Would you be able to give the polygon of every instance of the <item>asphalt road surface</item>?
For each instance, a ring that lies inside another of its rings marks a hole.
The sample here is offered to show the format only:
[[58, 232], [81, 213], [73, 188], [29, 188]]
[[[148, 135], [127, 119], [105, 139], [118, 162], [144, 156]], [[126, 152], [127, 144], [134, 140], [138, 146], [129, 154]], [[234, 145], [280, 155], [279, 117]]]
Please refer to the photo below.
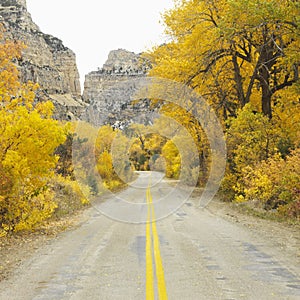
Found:
[[[197, 207], [197, 199], [190, 198], [183, 203], [186, 194], [178, 189], [173, 190], [177, 183], [165, 181], [159, 173], [142, 172], [133, 186], [115, 196], [107, 196], [104, 203], [99, 203], [84, 213], [84, 220], [79, 226], [62, 234], [39, 249], [15, 271], [9, 279], [0, 283], [0, 299], [6, 300], [31, 299], [29, 300], [70, 299], [78, 300], [99, 299], [221, 299], [225, 300], [256, 299], [300, 299], [300, 266], [291, 257], [285, 257], [280, 249], [274, 248], [261, 236], [256, 234], [247, 229], [215, 215], [208, 210]], [[184, 203], [177, 211], [173, 209]]]

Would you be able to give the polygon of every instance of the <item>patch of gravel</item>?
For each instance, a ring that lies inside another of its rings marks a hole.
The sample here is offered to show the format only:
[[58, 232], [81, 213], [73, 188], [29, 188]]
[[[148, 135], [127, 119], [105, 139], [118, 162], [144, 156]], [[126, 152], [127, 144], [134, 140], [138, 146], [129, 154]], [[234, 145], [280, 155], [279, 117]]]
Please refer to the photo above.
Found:
[[37, 249], [46, 244], [52, 239], [54, 239], [58, 234], [67, 230], [73, 228], [79, 224], [82, 220], [81, 216], [82, 212], [80, 211], [75, 214], [71, 216], [68, 216], [60, 220], [56, 221], [51, 221], [47, 223], [40, 229], [33, 232], [24, 232], [12, 234], [4, 237], [0, 237], [0, 281], [8, 278], [14, 269], [15, 269], [25, 260], [31, 257], [35, 253]]

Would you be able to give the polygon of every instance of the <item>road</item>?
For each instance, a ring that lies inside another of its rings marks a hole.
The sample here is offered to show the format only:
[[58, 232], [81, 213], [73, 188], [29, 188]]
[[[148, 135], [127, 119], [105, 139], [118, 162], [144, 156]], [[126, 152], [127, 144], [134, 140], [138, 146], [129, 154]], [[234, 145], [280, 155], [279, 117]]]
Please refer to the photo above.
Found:
[[[180, 191], [173, 193], [175, 184], [163, 179], [159, 173], [141, 173], [133, 186], [115, 196], [107, 196], [105, 202], [101, 202], [84, 212], [83, 221], [76, 227], [60, 235], [39, 249], [16, 270], [9, 279], [0, 283], [0, 299], [6, 300], [31, 299], [29, 300], [72, 299], [180, 299], [254, 299], [300, 299], [300, 267], [296, 260], [284, 254], [282, 249], [277, 248], [263, 237], [242, 226], [218, 216], [209, 210], [197, 208], [197, 199], [191, 197], [175, 212], [170, 207], [170, 198], [176, 203], [182, 201]], [[131, 203], [141, 203], [138, 209], [132, 208]], [[122, 203], [122, 198], [130, 203], [126, 207]], [[114, 218], [125, 219], [122, 221], [113, 220]], [[158, 214], [162, 219], [155, 221]], [[164, 210], [165, 202], [168, 208]], [[168, 217], [162, 217], [170, 212]]]

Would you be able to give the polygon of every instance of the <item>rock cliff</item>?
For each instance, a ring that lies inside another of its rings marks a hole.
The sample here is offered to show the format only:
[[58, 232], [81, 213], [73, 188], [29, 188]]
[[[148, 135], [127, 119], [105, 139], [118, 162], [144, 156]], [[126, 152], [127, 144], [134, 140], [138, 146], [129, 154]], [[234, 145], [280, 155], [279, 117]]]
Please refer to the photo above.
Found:
[[26, 0], [1, 0], [0, 5], [0, 22], [3, 23], [6, 31], [5, 34], [8, 38], [16, 40], [23, 41], [27, 47], [23, 52], [23, 57], [18, 63], [21, 81], [25, 82], [29, 80], [39, 83], [42, 89], [39, 94], [40, 100], [49, 99], [53, 102], [56, 108], [55, 113], [55, 117], [61, 119], [73, 119], [79, 116], [84, 105], [81, 99], [81, 90], [75, 55], [72, 51], [63, 45], [62, 41], [57, 38], [47, 34], [42, 33], [39, 28], [33, 21], [26, 7]]
[[149, 63], [138, 54], [121, 49], [111, 51], [106, 62], [103, 67], [86, 75], [85, 80], [83, 96], [83, 100], [90, 105], [86, 118], [97, 125], [108, 124], [119, 127], [122, 127], [134, 122], [147, 124], [152, 122], [155, 114], [150, 108], [150, 104], [149, 99], [137, 99], [137, 101], [131, 101], [134, 94], [138, 89], [142, 79], [145, 78], [150, 67]]
[[17, 62], [20, 73], [21, 82], [33, 81], [39, 83], [41, 87], [36, 100], [41, 101], [50, 99], [55, 104], [55, 117], [59, 119], [76, 119], [81, 118], [92, 121], [98, 125], [109, 124], [120, 127], [133, 122], [148, 124], [154, 119], [150, 109], [150, 103], [148, 99], [139, 99], [133, 102], [131, 100], [132, 96], [138, 88], [141, 79], [145, 78], [150, 67], [149, 63], [138, 54], [121, 49], [111, 51], [105, 64], [99, 69], [86, 75], [83, 96], [81, 96], [81, 90], [75, 55], [69, 48], [65, 47], [62, 41], [55, 37], [43, 33], [33, 21], [26, 7], [26, 0], [0, 0], [0, 23], [4, 24], [6, 37], [14, 40], [23, 41], [27, 47], [24, 49], [22, 58]]

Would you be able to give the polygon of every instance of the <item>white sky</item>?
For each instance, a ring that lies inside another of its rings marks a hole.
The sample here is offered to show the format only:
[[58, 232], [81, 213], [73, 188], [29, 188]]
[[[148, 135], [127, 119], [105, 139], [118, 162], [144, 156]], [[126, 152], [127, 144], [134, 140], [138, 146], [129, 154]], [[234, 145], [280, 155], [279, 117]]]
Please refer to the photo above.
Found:
[[33, 20], [40, 28], [45, 33], [53, 35], [61, 39], [66, 46], [73, 50], [76, 54], [78, 67], [82, 84], [86, 74], [102, 66], [106, 60], [110, 50], [121, 48], [138, 53], [143, 51], [157, 44], [163, 43], [165, 39], [163, 32], [165, 28], [160, 23], [161, 19], [161, 15], [165, 10], [173, 7], [173, 0], [86, 0], [82, 1], [76, 0], [27, 0], [27, 7], [32, 16]]

